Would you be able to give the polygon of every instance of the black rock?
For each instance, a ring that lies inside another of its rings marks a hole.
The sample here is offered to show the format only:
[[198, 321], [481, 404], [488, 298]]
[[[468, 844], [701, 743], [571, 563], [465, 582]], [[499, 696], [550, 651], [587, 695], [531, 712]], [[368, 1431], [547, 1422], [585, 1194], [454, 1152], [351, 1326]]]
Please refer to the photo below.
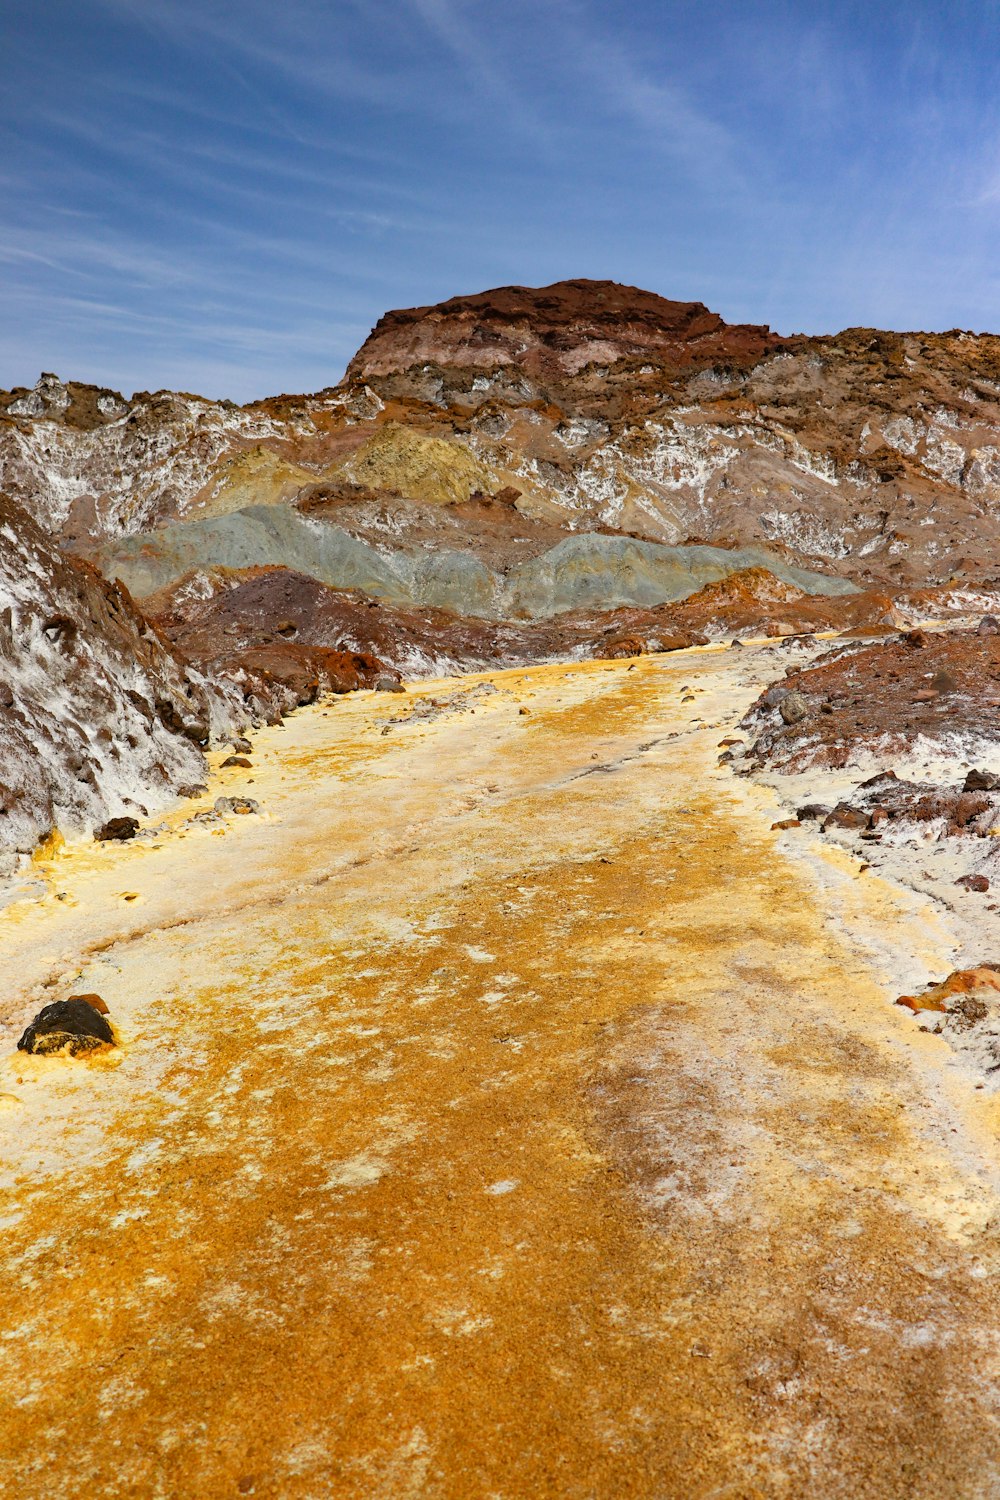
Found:
[[1000, 787], [1000, 775], [984, 770], [973, 769], [967, 774], [963, 787], [963, 791], [992, 791]]
[[133, 839], [138, 831], [139, 823], [137, 819], [127, 816], [123, 816], [111, 819], [95, 832], [94, 837], [96, 841], [125, 841]]
[[26, 1029], [17, 1044], [18, 1049], [29, 1053], [42, 1055], [64, 1050], [74, 1056], [92, 1051], [103, 1045], [114, 1045], [114, 1036], [108, 1021], [86, 1000], [77, 998], [52, 1003], [43, 1008]]

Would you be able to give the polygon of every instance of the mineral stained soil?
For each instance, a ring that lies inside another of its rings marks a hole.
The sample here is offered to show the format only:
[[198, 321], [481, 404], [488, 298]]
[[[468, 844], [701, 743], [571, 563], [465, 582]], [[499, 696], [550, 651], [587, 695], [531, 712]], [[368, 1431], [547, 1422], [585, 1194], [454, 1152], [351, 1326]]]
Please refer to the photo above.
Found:
[[[805, 831], [772, 833], [778, 803], [717, 765], [718, 745], [772, 671], [761, 653], [706, 650], [639, 662], [545, 667], [425, 685], [405, 696], [365, 695], [305, 711], [257, 737], [253, 769], [216, 772], [205, 806], [221, 791], [258, 798], [262, 814], [185, 828], [189, 803], [153, 844], [58, 849], [37, 870], [47, 894], [0, 912], [7, 1049], [0, 1065], [0, 1222], [2, 1226], [0, 1494], [42, 1496], [499, 1497], [982, 1497], [1000, 1494], [998, 1411], [1000, 1136], [997, 1099], [891, 999], [951, 967], [953, 940], [924, 903]], [[42, 1003], [76, 989], [104, 995], [124, 1045], [104, 1063], [28, 1058], [11, 1050], [18, 1025]]]

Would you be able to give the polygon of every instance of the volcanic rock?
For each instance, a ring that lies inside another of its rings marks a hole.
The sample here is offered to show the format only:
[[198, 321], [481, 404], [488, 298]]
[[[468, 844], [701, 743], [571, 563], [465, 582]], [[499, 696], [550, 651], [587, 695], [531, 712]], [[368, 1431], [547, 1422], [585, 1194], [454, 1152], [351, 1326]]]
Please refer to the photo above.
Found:
[[137, 819], [127, 816], [122, 816], [109, 820], [95, 831], [94, 838], [98, 842], [125, 841], [133, 839], [138, 831], [139, 823]]
[[44, 1007], [27, 1027], [17, 1044], [19, 1050], [40, 1055], [64, 1051], [71, 1056], [91, 1053], [115, 1045], [114, 1034], [104, 1015], [90, 1001], [89, 997], [77, 997], [72, 999], [55, 1002]]
[[790, 725], [798, 724], [809, 715], [809, 704], [802, 694], [794, 691], [784, 696], [778, 705], [780, 715], [785, 724]]
[[975, 769], [968, 772], [962, 789], [967, 792], [980, 791], [991, 791], [1000, 787], [1000, 775], [986, 770]]

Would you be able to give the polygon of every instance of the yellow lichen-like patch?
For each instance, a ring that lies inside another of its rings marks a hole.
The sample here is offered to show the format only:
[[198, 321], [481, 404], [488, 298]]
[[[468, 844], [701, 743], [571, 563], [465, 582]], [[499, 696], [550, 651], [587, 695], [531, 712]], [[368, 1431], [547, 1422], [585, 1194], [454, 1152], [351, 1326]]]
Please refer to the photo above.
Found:
[[306, 486], [316, 482], [317, 473], [290, 462], [261, 444], [241, 451], [224, 461], [215, 471], [211, 479], [191, 502], [185, 515], [191, 519], [223, 515], [247, 506], [280, 504], [290, 499]]
[[[947, 1071], [944, 1043], [918, 1032], [873, 973], [883, 932], [940, 956], [922, 912], [842, 855], [785, 855], [768, 836], [774, 803], [714, 767], [716, 742], [757, 688], [718, 653], [616, 667], [594, 662], [427, 686], [450, 709], [407, 723], [408, 705], [361, 695], [260, 734], [254, 787], [267, 817], [234, 820], [224, 841], [193, 830], [153, 848], [68, 848], [58, 878], [76, 904], [22, 905], [0, 914], [0, 952], [25, 1004], [52, 975], [102, 994], [130, 1042], [115, 1072], [16, 1056], [0, 1065], [0, 1089], [22, 1103], [0, 1117], [2, 1483], [17, 1496], [142, 1495], [313, 1497], [737, 1497], [974, 1495], [991, 1471], [997, 1306], [996, 1104]], [[677, 686], [704, 686], [695, 730]], [[142, 904], [120, 901], [122, 858]], [[469, 714], [465, 688], [494, 683]]]
[[475, 492], [489, 494], [501, 487], [496, 475], [459, 442], [445, 440], [390, 422], [380, 427], [338, 470], [351, 481], [370, 489], [395, 491], [403, 497], [438, 505], [465, 502]]

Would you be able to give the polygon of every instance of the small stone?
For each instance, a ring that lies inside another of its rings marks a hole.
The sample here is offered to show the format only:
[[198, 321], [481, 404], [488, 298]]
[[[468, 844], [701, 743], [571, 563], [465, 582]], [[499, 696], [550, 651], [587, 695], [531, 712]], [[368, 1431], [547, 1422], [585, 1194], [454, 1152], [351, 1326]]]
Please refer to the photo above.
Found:
[[782, 831], [801, 827], [801, 822], [797, 819], [785, 819], [773, 823], [771, 826], [771, 831]]
[[903, 643], [909, 647], [915, 649], [921, 649], [927, 647], [930, 643], [930, 639], [926, 632], [920, 629], [913, 629], [903, 634], [902, 639]]
[[133, 839], [138, 831], [139, 823], [137, 819], [127, 816], [123, 816], [111, 819], [96, 831], [94, 835], [95, 841], [103, 842], [108, 841], [127, 841]]
[[944, 1000], [933, 994], [926, 994], [921, 996], [901, 996], [896, 1000], [895, 1004], [909, 1009], [915, 1013], [923, 1011], [931, 1011], [944, 1013], [948, 1010]]
[[990, 889], [990, 883], [986, 876], [978, 874], [968, 874], [956, 880], [955, 884], [971, 892], [984, 893]]
[[519, 715], [526, 716], [530, 714], [530, 710], [526, 706], [521, 706], [518, 711]]
[[819, 820], [827, 818], [832, 810], [828, 806], [821, 804], [807, 804], [797, 810], [796, 816], [800, 821]]
[[233, 736], [228, 740], [236, 753], [242, 753], [249, 754], [252, 749], [250, 741], [244, 737], [240, 736]]
[[259, 805], [254, 799], [235, 796], [231, 797], [220, 796], [215, 800], [214, 807], [215, 812], [221, 814], [229, 813], [241, 815], [260, 813]]
[[406, 689], [403, 683], [398, 679], [387, 674], [383, 674], [377, 678], [374, 684], [374, 690], [377, 692], [406, 693]]
[[823, 825], [824, 829], [835, 828], [851, 830], [866, 828], [868, 823], [868, 815], [845, 802], [837, 804], [825, 820]]
[[102, 1015], [109, 1015], [109, 1010], [107, 1004], [99, 994], [93, 993], [86, 993], [67, 997], [67, 1003], [71, 1003], [75, 1001], [80, 1001], [88, 1004]]
[[805, 719], [809, 713], [809, 706], [803, 695], [796, 691], [791, 691], [781, 701], [779, 705], [779, 714], [786, 725], [793, 725]]
[[252, 768], [252, 762], [244, 756], [240, 755], [231, 755], [221, 762], [221, 768], [227, 768], [234, 767], [246, 769]]
[[972, 769], [967, 775], [963, 787], [963, 791], [992, 791], [1000, 787], [1000, 776], [987, 770]]
[[1000, 621], [994, 615], [984, 615], [980, 620], [977, 627], [977, 635], [982, 636], [1000, 634]]
[[17, 1044], [18, 1049], [35, 1055], [45, 1055], [65, 1050], [71, 1056], [81, 1055], [115, 1044], [114, 1035], [106, 1018], [87, 998], [75, 997], [68, 1000], [55, 1002], [43, 1008], [25, 1030]]
[[860, 783], [858, 789], [865, 789], [884, 784], [887, 782], [897, 782], [898, 778], [897, 773], [893, 770], [889, 769], [878, 773]]

